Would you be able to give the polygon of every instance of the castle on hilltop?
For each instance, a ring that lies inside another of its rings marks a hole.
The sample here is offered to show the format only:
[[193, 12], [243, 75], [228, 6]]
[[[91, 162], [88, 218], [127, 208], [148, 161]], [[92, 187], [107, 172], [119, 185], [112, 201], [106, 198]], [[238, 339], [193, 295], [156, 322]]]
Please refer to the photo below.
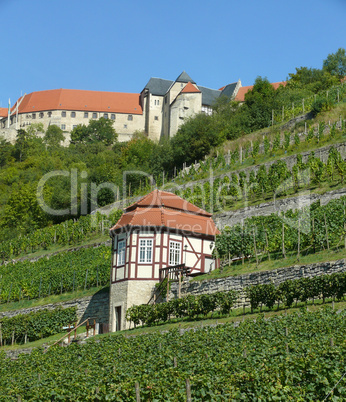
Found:
[[87, 125], [90, 119], [108, 118], [112, 120], [114, 128], [118, 134], [118, 140], [122, 142], [130, 140], [136, 131], [145, 132], [148, 137], [153, 140], [158, 140], [162, 137], [173, 137], [184, 120], [198, 113], [211, 114], [214, 102], [221, 96], [226, 96], [231, 99], [243, 101], [245, 93], [252, 87], [242, 87], [240, 79], [219, 89], [212, 89], [198, 85], [184, 70], [175, 81], [158, 78], [151, 78], [139, 94], [132, 93], [107, 92], [83, 90], [59, 89], [33, 92], [20, 97], [12, 108], [0, 108], [0, 134], [13, 143], [17, 130], [38, 122], [42, 123], [45, 131], [50, 125], [57, 125], [65, 132], [65, 146], [70, 143], [70, 132], [79, 124]]

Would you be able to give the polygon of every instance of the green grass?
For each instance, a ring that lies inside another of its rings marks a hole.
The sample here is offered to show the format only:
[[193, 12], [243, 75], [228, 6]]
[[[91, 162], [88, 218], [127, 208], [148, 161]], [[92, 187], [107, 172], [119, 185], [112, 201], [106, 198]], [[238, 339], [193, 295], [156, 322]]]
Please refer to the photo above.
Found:
[[208, 274], [200, 275], [192, 279], [192, 281], [199, 281], [240, 275], [288, 267], [296, 265], [303, 265], [331, 261], [335, 261], [346, 257], [346, 252], [345, 248], [340, 250], [327, 250], [307, 255], [301, 255], [299, 261], [297, 259], [297, 254], [291, 254], [287, 253], [287, 259], [271, 259], [270, 261], [267, 259], [259, 263], [258, 267], [256, 267], [256, 262], [253, 260], [248, 261], [246, 259], [243, 265], [241, 261], [233, 262], [232, 264], [225, 267], [221, 270], [217, 269]]
[[22, 309], [29, 308], [51, 304], [64, 302], [82, 298], [84, 297], [91, 296], [102, 290], [104, 291], [108, 291], [109, 287], [99, 286], [101, 287], [94, 287], [84, 290], [76, 290], [75, 292], [71, 292], [63, 293], [59, 295], [51, 295], [51, 296], [39, 299], [27, 300], [23, 300], [16, 302], [12, 302], [8, 303], [0, 304], [0, 312], [12, 311]]

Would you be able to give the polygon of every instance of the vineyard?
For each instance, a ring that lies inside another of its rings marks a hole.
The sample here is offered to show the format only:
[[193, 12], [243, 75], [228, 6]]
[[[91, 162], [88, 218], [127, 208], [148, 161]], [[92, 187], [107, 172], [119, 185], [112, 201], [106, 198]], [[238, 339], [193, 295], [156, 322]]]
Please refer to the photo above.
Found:
[[78, 289], [87, 289], [91, 287], [108, 285], [109, 280], [110, 262], [110, 255], [111, 251], [109, 246], [102, 246], [95, 248], [87, 248], [72, 252], [68, 252], [60, 253], [49, 258], [42, 258], [35, 262], [25, 261], [1, 266], [0, 275], [0, 303], [22, 300], [23, 299], [34, 299], [65, 292], [72, 292]]
[[135, 337], [109, 336], [90, 341], [84, 346], [74, 344], [66, 348], [53, 347], [45, 354], [40, 350], [35, 350], [29, 355], [21, 355], [17, 361], [10, 361], [0, 351], [0, 400], [5, 401], [93, 401], [97, 400], [132, 401], [140, 400], [151, 401], [221, 401], [230, 400], [303, 401], [344, 400], [346, 396], [344, 373], [346, 350], [345, 340], [346, 322], [345, 311], [338, 313], [329, 308], [313, 313], [303, 309], [298, 313], [280, 316], [267, 320], [260, 314], [255, 321], [245, 321], [236, 326], [232, 323], [183, 332], [173, 330], [165, 334], [154, 333]]
[[69, 220], [62, 223], [37, 230], [29, 234], [9, 241], [1, 242], [0, 247], [0, 259], [3, 262], [23, 253], [27, 254], [32, 253], [40, 249], [46, 249], [53, 245], [65, 246], [68, 245], [76, 245], [88, 239], [91, 234], [98, 234], [102, 235], [108, 232], [109, 227], [119, 219], [122, 213], [120, 210], [115, 210], [107, 217], [99, 213], [83, 216], [76, 220]]
[[241, 145], [233, 145], [231, 150], [226, 154], [218, 153], [217, 157], [209, 156], [205, 160], [184, 169], [174, 181], [180, 183], [206, 178], [211, 168], [215, 171], [219, 172], [230, 171], [238, 169], [245, 164], [255, 164], [261, 156], [265, 159], [273, 157], [284, 156], [288, 153], [293, 154], [323, 146], [338, 141], [343, 141], [345, 137], [346, 124], [344, 119], [334, 123], [328, 122], [322, 122], [316, 127], [307, 128], [305, 132], [295, 134], [285, 131], [283, 134], [279, 132], [269, 135], [261, 136], [261, 138], [254, 141], [247, 141]]
[[312, 189], [325, 186], [330, 187], [336, 185], [343, 185], [346, 175], [346, 162], [338, 151], [332, 146], [329, 151], [328, 161], [324, 163], [311, 152], [306, 162], [303, 162], [301, 154], [297, 154], [297, 161], [290, 170], [287, 166], [287, 163], [283, 160], [277, 160], [267, 169], [265, 165], [261, 164], [257, 170], [251, 170], [248, 175], [242, 170], [225, 175], [221, 178], [216, 176], [212, 181], [206, 181], [194, 184], [184, 189], [179, 189], [175, 190], [176, 194], [196, 205], [209, 211], [217, 212], [241, 206], [246, 205], [250, 202], [262, 202], [269, 199], [290, 196], [298, 193], [305, 189]]
[[268, 216], [258, 216], [245, 219], [243, 223], [225, 228], [221, 234], [217, 237], [215, 254], [223, 259], [231, 259], [235, 257], [243, 259], [251, 255], [259, 263], [259, 259], [285, 258], [287, 252], [296, 252], [298, 261], [301, 254], [310, 254], [321, 250], [346, 248], [346, 196], [339, 199], [334, 199], [324, 206], [317, 203], [299, 210], [290, 210], [283, 214], [272, 214]]

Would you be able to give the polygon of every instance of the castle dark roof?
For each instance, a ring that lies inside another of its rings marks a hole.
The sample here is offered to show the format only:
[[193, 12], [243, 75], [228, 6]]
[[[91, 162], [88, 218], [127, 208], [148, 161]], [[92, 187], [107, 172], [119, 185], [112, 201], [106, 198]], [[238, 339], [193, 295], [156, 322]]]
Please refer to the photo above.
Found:
[[[151, 78], [145, 87], [152, 95], [160, 96], [164, 96], [170, 88], [174, 82], [191, 83], [197, 85], [195, 81], [194, 82], [184, 70], [175, 81], [168, 80], [159, 78]], [[236, 88], [237, 82], [229, 84], [219, 89], [213, 89], [201, 86], [197, 86], [202, 93], [202, 105], [209, 106], [213, 105], [215, 101], [220, 95], [224, 95], [230, 97], [236, 95], [234, 92]]]
[[237, 82], [233, 83], [226, 85], [223, 89], [221, 93], [221, 96], [228, 96], [226, 97], [231, 98], [235, 96], [236, 94], [234, 93], [237, 85]]
[[202, 93], [202, 105], [211, 106], [220, 95], [222, 91], [218, 90], [212, 89], [201, 86], [198, 86], [198, 87]]
[[192, 84], [196, 84], [197, 83], [193, 80], [191, 78], [184, 70], [178, 77], [175, 81], [176, 82], [186, 83], [191, 82]]
[[172, 85], [173, 81], [159, 78], [151, 78], [145, 87], [146, 90], [147, 88], [152, 95], [160, 96], [164, 96], [167, 92], [171, 85]]

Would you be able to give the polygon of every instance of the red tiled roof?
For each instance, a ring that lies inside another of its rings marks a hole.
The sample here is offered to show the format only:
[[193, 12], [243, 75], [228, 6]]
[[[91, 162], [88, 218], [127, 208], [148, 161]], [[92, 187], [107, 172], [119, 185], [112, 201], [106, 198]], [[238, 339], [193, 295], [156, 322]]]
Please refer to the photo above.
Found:
[[204, 234], [213, 236], [220, 233], [212, 219], [211, 214], [195, 206], [172, 193], [155, 190], [136, 203], [125, 209], [125, 212], [114, 227], [111, 228], [111, 231], [120, 231], [129, 226], [158, 227], [164, 227], [191, 233]]
[[[235, 98], [235, 101], [244, 102], [245, 100], [245, 94], [249, 91], [253, 89], [253, 84], [252, 86], [248, 86], [240, 87], [237, 94]], [[275, 90], [279, 88], [280, 85], [286, 86], [286, 82], [284, 81], [282, 82], [271, 83], [271, 84]]]
[[125, 212], [131, 211], [138, 207], [164, 207], [168, 208], [211, 217], [213, 215], [208, 212], [196, 206], [173, 193], [156, 189], [125, 209]]
[[190, 82], [188, 82], [186, 86], [185, 86], [181, 92], [182, 93], [200, 93], [201, 91], [197, 88]]
[[0, 111], [0, 117], [7, 117], [8, 115], [8, 109], [6, 108], [2, 108], [1, 106]]
[[140, 94], [128, 93], [108, 92], [81, 90], [59, 89], [49, 90], [34, 92], [24, 96], [19, 106], [19, 113], [28, 113], [51, 110], [63, 110], [86, 111], [104, 112], [136, 114], [142, 114], [142, 108], [140, 104]]

